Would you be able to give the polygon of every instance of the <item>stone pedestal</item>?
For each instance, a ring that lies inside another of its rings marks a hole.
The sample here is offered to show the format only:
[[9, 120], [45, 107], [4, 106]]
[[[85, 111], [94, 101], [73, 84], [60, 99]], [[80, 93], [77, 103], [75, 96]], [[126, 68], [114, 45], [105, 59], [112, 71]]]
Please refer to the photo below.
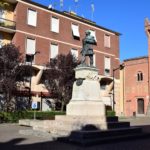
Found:
[[74, 116], [87, 116], [92, 117], [96, 116], [103, 117], [105, 116], [105, 107], [102, 101], [101, 102], [100, 89], [99, 78], [97, 69], [93, 67], [79, 67], [75, 69], [75, 76], [76, 80], [74, 83], [73, 87], [72, 98], [70, 102], [67, 106], [67, 112], [66, 110], [67, 115]]

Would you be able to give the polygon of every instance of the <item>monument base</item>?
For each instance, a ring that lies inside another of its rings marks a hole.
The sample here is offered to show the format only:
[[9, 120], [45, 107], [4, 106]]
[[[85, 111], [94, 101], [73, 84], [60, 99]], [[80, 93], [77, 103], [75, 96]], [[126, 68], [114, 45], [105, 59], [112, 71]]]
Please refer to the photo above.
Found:
[[87, 116], [91, 117], [91, 116], [95, 117], [93, 116], [105, 117], [106, 112], [105, 111], [105, 104], [104, 106], [103, 102], [99, 101], [87, 101], [83, 100], [79, 101], [76, 100], [72, 100], [67, 106], [67, 108], [66, 115], [73, 116]]
[[104, 103], [101, 101], [100, 90], [100, 85], [99, 81], [98, 70], [94, 67], [77, 67], [75, 70], [75, 75], [76, 81], [74, 82], [72, 94], [72, 98], [69, 104], [67, 105], [66, 114], [70, 116], [90, 116], [88, 117], [95, 116], [104, 117], [106, 116], [105, 107]]

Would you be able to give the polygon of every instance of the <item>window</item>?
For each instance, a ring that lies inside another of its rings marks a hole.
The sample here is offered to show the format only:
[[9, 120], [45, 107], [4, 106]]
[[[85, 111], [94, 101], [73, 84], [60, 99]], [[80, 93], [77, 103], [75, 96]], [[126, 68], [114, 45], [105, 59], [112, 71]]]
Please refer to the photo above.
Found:
[[1, 7], [0, 10], [0, 23], [3, 23], [4, 22], [5, 14], [3, 9]]
[[104, 37], [104, 46], [110, 48], [110, 35], [105, 34]]
[[1, 19], [3, 15], [3, 11], [0, 7], [0, 17]]
[[50, 59], [51, 59], [55, 58], [58, 54], [58, 45], [56, 44], [51, 43], [50, 50]]
[[26, 54], [35, 54], [35, 39], [27, 38], [26, 45]]
[[32, 62], [34, 59], [34, 55], [32, 54], [35, 54], [35, 39], [27, 38], [26, 45], [26, 62]]
[[96, 32], [92, 30], [90, 30], [91, 34], [91, 36], [93, 36], [95, 40], [96, 41], [97, 41], [96, 34]]
[[71, 28], [72, 27], [73, 38], [74, 36], [75, 40], [76, 38], [79, 39], [80, 38], [79, 27], [78, 25], [72, 24]]
[[34, 10], [28, 9], [28, 23], [27, 21], [28, 25], [36, 26], [37, 22], [37, 12]]
[[110, 58], [109, 57], [105, 57], [104, 62], [104, 75], [109, 76], [110, 74], [110, 67], [111, 69], [110, 62]]
[[96, 66], [96, 56], [97, 55], [93, 54], [93, 66], [97, 67]]
[[143, 81], [143, 74], [140, 70], [137, 74], [137, 81]]
[[3, 11], [0, 7], [0, 21], [3, 20], [1, 18], [3, 18]]
[[51, 31], [58, 33], [59, 33], [59, 19], [55, 17], [52, 17], [51, 22]]
[[75, 56], [77, 59], [78, 57], [78, 50], [77, 49], [73, 49], [72, 47], [71, 52], [71, 54]]
[[1, 34], [0, 34], [0, 49], [2, 46], [3, 35]]

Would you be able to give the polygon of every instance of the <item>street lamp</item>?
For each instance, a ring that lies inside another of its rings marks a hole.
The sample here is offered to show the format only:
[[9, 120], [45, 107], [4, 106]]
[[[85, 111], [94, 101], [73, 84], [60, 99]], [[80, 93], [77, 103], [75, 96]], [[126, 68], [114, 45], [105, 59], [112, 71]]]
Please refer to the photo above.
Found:
[[115, 111], [115, 103], [116, 105], [115, 98], [115, 80], [114, 75], [115, 77], [115, 71], [120, 70], [121, 70], [125, 67], [124, 66], [122, 63], [120, 66], [119, 64], [119, 67], [113, 69], [113, 111]]
[[31, 106], [31, 86], [32, 72], [32, 62], [35, 55], [40, 53], [41, 52], [37, 51], [33, 54], [31, 54], [31, 63], [30, 67], [31, 65], [30, 71], [31, 75], [30, 75], [29, 88], [29, 106]]

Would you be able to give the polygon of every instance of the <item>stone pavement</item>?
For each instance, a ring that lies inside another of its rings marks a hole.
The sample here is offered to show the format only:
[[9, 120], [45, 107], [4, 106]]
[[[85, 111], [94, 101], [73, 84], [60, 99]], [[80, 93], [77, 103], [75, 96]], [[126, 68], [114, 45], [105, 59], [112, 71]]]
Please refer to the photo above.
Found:
[[[150, 150], [150, 138], [144, 139], [134, 140], [126, 141], [111, 143], [104, 144], [87, 147], [82, 147], [80, 146], [67, 143], [64, 143], [57, 141], [51, 137], [48, 137], [47, 134], [44, 138], [44, 136], [39, 137], [31, 134], [30, 135], [26, 134], [19, 134], [19, 130], [26, 131], [24, 130], [29, 131], [32, 129], [29, 127], [18, 126], [18, 124], [0, 124], [0, 150]], [[145, 132], [150, 132], [150, 118], [146, 117], [141, 117], [139, 118], [123, 118], [119, 120], [124, 121], [131, 121], [131, 125], [135, 125], [142, 126]]]

